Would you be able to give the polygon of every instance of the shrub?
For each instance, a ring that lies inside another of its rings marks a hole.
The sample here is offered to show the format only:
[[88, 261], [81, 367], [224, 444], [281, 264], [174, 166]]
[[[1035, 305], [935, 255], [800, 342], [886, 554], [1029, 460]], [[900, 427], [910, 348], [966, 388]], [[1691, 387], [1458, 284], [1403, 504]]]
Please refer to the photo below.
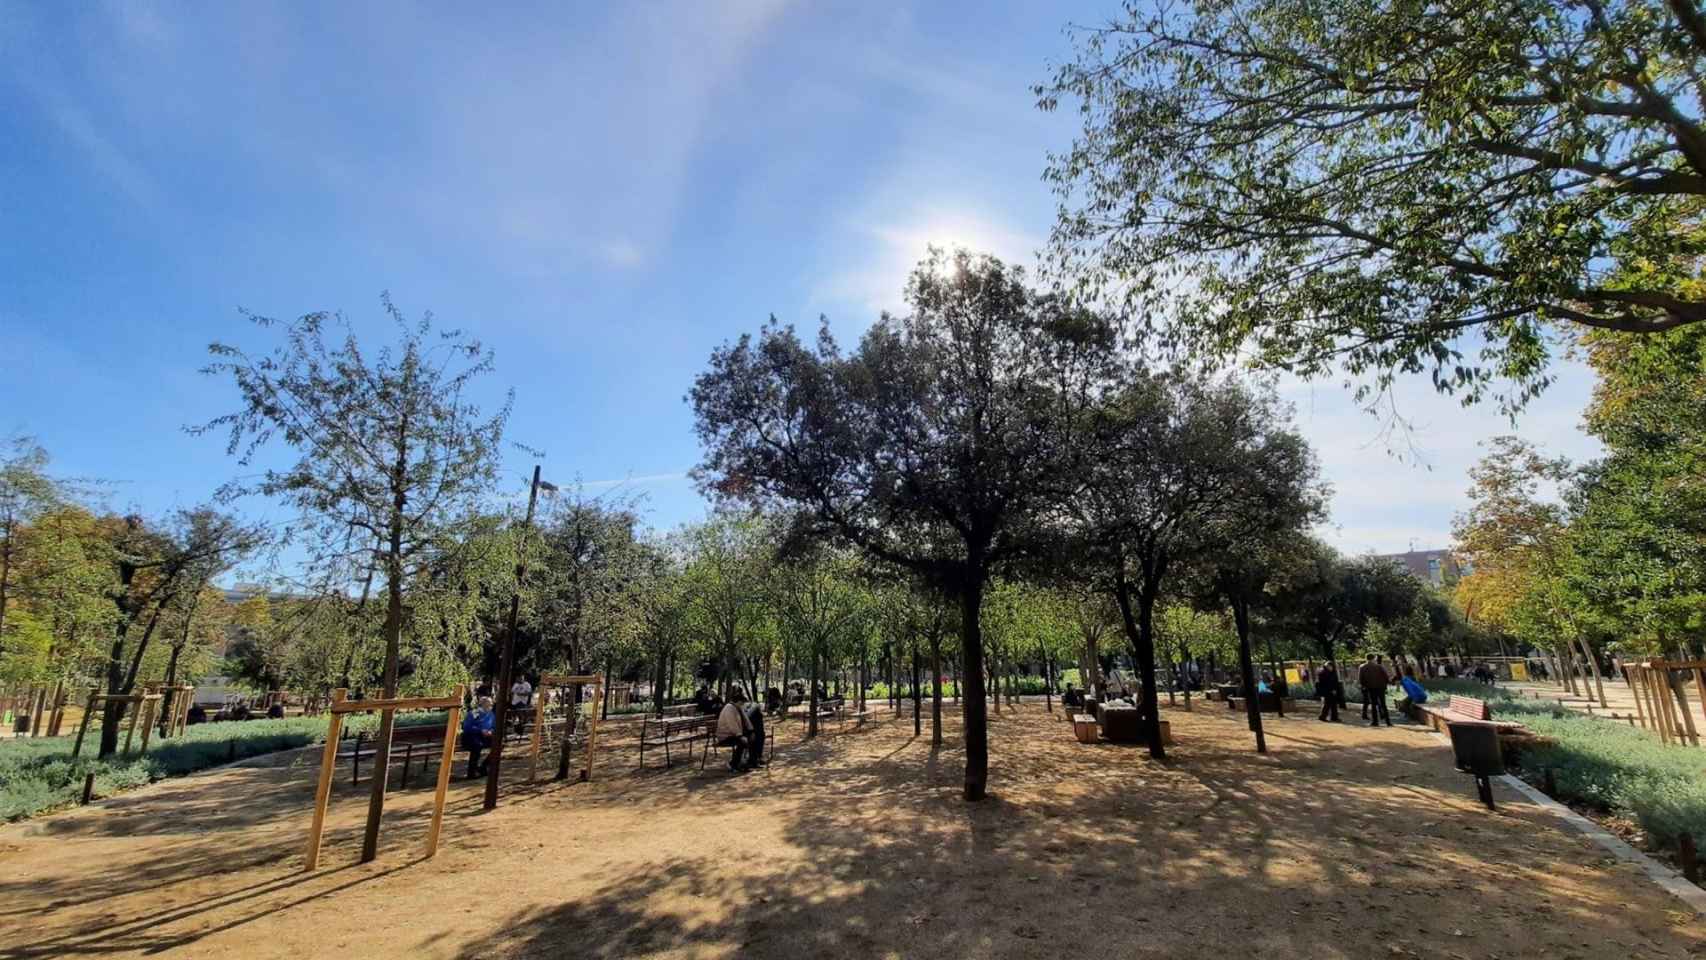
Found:
[[1518, 720], [1551, 742], [1525, 751], [1520, 759], [1523, 774], [1532, 781], [1540, 781], [1550, 768], [1559, 799], [1634, 818], [1658, 846], [1673, 848], [1681, 834], [1690, 834], [1698, 845], [1706, 842], [1706, 752], [1663, 745], [1654, 733], [1566, 710], [1555, 704], [1513, 701], [1500, 705], [1500, 716]]
[[[28, 738], [0, 741], [0, 820], [12, 821], [77, 801], [86, 775], [94, 772], [96, 796], [106, 796], [160, 779], [179, 776], [238, 759], [324, 742], [328, 719], [323, 716], [200, 724], [188, 727], [182, 737], [152, 741], [148, 755], [115, 756], [102, 760], [94, 756], [98, 743], [93, 731], [85, 740], [83, 753], [74, 760], [71, 756], [74, 737]], [[349, 736], [378, 728], [378, 715], [360, 714], [346, 718], [344, 729]], [[444, 713], [419, 712], [399, 716], [398, 726], [444, 723]]]

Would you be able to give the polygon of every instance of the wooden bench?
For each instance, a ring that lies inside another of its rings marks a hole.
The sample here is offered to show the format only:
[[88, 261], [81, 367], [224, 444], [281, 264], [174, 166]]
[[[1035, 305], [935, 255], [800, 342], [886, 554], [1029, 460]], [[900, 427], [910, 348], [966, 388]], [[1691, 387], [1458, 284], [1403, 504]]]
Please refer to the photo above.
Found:
[[[1278, 713], [1283, 699], [1271, 693], [1261, 693], [1257, 699], [1259, 712], [1266, 713]], [[1248, 697], [1227, 697], [1230, 710], [1236, 712], [1246, 712]], [[1283, 701], [1284, 712], [1291, 713], [1297, 712], [1296, 701], [1290, 697], [1284, 697]]]
[[644, 754], [647, 747], [663, 747], [665, 754], [667, 768], [673, 765], [671, 747], [686, 744], [690, 761], [693, 742], [710, 738], [717, 719], [711, 715], [689, 716], [656, 718], [648, 717], [643, 721], [640, 739], [639, 767], [644, 768]]
[[1482, 699], [1462, 695], [1452, 694], [1443, 706], [1432, 701], [1409, 704], [1413, 719], [1427, 724], [1434, 730], [1445, 731], [1450, 723], [1488, 723], [1498, 729], [1501, 734], [1524, 729], [1521, 723], [1493, 720], [1490, 704]]
[[[701, 770], [703, 770], [709, 754], [714, 750], [719, 750], [727, 746], [732, 750], [732, 745], [726, 745], [719, 741], [715, 735], [714, 726], [706, 735], [701, 757]], [[775, 729], [773, 724], [765, 724], [765, 742], [766, 762], [774, 756]]]
[[[435, 756], [434, 750], [441, 751], [445, 734], [444, 727], [439, 725], [394, 726], [389, 761], [395, 763], [400, 757], [404, 765], [401, 786], [407, 787], [414, 753], [418, 747], [423, 754], [423, 764], [428, 757]], [[352, 783], [358, 783], [361, 759], [370, 759], [377, 753], [377, 745], [369, 732], [358, 733], [351, 746], [340, 749], [336, 756], [337, 760], [351, 759], [352, 763]]]

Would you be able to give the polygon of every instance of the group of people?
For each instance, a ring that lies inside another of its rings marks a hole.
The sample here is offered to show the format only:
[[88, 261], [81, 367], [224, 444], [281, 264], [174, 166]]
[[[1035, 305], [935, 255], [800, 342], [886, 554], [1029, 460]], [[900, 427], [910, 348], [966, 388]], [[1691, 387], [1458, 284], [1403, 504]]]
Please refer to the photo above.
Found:
[[[469, 754], [469, 762], [466, 776], [471, 779], [488, 775], [486, 760], [497, 733], [494, 699], [489, 685], [482, 685], [476, 692], [473, 706], [464, 713], [461, 730], [463, 743]], [[520, 675], [511, 685], [509, 693], [509, 710], [506, 725], [518, 735], [525, 731], [525, 725], [533, 710], [534, 687], [525, 675]]]
[[[1362, 719], [1372, 726], [1379, 726], [1382, 721], [1391, 726], [1390, 712], [1386, 700], [1386, 692], [1391, 682], [1391, 676], [1376, 654], [1369, 654], [1358, 670], [1357, 681], [1362, 691]], [[1328, 660], [1315, 675], [1316, 692], [1323, 704], [1318, 718], [1324, 722], [1340, 722], [1339, 711], [1341, 707], [1348, 707], [1344, 686], [1334, 662]], [[1414, 676], [1413, 668], [1407, 667], [1397, 681], [1407, 699], [1400, 705], [1425, 702], [1428, 694]]]

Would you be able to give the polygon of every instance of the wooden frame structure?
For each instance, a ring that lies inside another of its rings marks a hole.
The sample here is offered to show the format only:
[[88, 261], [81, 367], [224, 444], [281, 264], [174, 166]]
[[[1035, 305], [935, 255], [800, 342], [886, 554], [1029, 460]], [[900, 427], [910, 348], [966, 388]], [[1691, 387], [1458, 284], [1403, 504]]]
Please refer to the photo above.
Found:
[[1683, 661], [1650, 660], [1621, 664], [1636, 705], [1636, 717], [1643, 728], [1655, 730], [1664, 744], [1676, 743], [1700, 746], [1700, 737], [1685, 693], [1686, 681], [1672, 684], [1675, 671], [1692, 674], [1697, 692], [1706, 704], [1706, 660]]
[[193, 701], [194, 686], [181, 684], [168, 686], [161, 684], [150, 683], [144, 688], [148, 692], [164, 695], [168, 693], [172, 694], [170, 707], [171, 715], [168, 719], [162, 736], [169, 737], [182, 735], [187, 728], [188, 711]]
[[121, 702], [131, 706], [130, 719], [122, 755], [129, 757], [139, 718], [146, 712], [148, 719], [142, 723], [143, 731], [140, 753], [145, 755], [151, 734], [156, 706], [161, 699], [160, 693], [142, 692], [135, 692], [128, 694], [102, 694], [95, 688], [91, 688], [71, 756], [74, 760], [79, 755], [83, 741], [97, 706]]
[[[582, 687], [591, 686], [594, 694], [585, 701], [591, 704], [586, 752], [586, 763], [580, 779], [587, 782], [592, 779], [595, 756], [596, 737], [605, 678], [599, 675], [541, 675], [538, 687], [534, 694], [534, 712], [530, 751], [529, 781], [536, 780], [543, 741], [548, 688], [568, 688], [577, 694]], [[573, 711], [578, 710], [581, 702], [577, 696], [570, 700], [564, 724], [564, 738], [571, 736]]]
[[455, 751], [465, 686], [457, 685], [451, 695], [439, 698], [421, 697], [349, 701], [346, 688], [334, 689], [329, 707], [328, 731], [322, 758], [315, 796], [315, 803], [305, 861], [305, 871], [317, 869], [325, 819], [338, 751], [343, 715], [353, 713], [380, 712], [393, 715], [398, 710], [446, 709], [447, 713], [443, 750], [439, 766], [432, 818], [427, 834], [424, 855], [429, 859], [436, 854], [449, 778]]

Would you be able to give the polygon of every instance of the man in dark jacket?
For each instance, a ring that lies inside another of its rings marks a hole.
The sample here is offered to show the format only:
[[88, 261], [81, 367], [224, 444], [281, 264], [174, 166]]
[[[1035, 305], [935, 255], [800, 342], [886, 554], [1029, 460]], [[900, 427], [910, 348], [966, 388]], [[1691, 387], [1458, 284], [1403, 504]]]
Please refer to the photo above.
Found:
[[1319, 718], [1323, 722], [1341, 722], [1338, 713], [1343, 696], [1343, 685], [1337, 673], [1335, 664], [1329, 660], [1317, 674], [1315, 680], [1317, 694], [1323, 702]]
[[1366, 661], [1359, 670], [1358, 678], [1363, 694], [1365, 706], [1369, 712], [1370, 726], [1377, 726], [1384, 717], [1387, 726], [1392, 726], [1385, 696], [1386, 689], [1389, 679], [1385, 668], [1378, 661], [1377, 655], [1369, 654]]

